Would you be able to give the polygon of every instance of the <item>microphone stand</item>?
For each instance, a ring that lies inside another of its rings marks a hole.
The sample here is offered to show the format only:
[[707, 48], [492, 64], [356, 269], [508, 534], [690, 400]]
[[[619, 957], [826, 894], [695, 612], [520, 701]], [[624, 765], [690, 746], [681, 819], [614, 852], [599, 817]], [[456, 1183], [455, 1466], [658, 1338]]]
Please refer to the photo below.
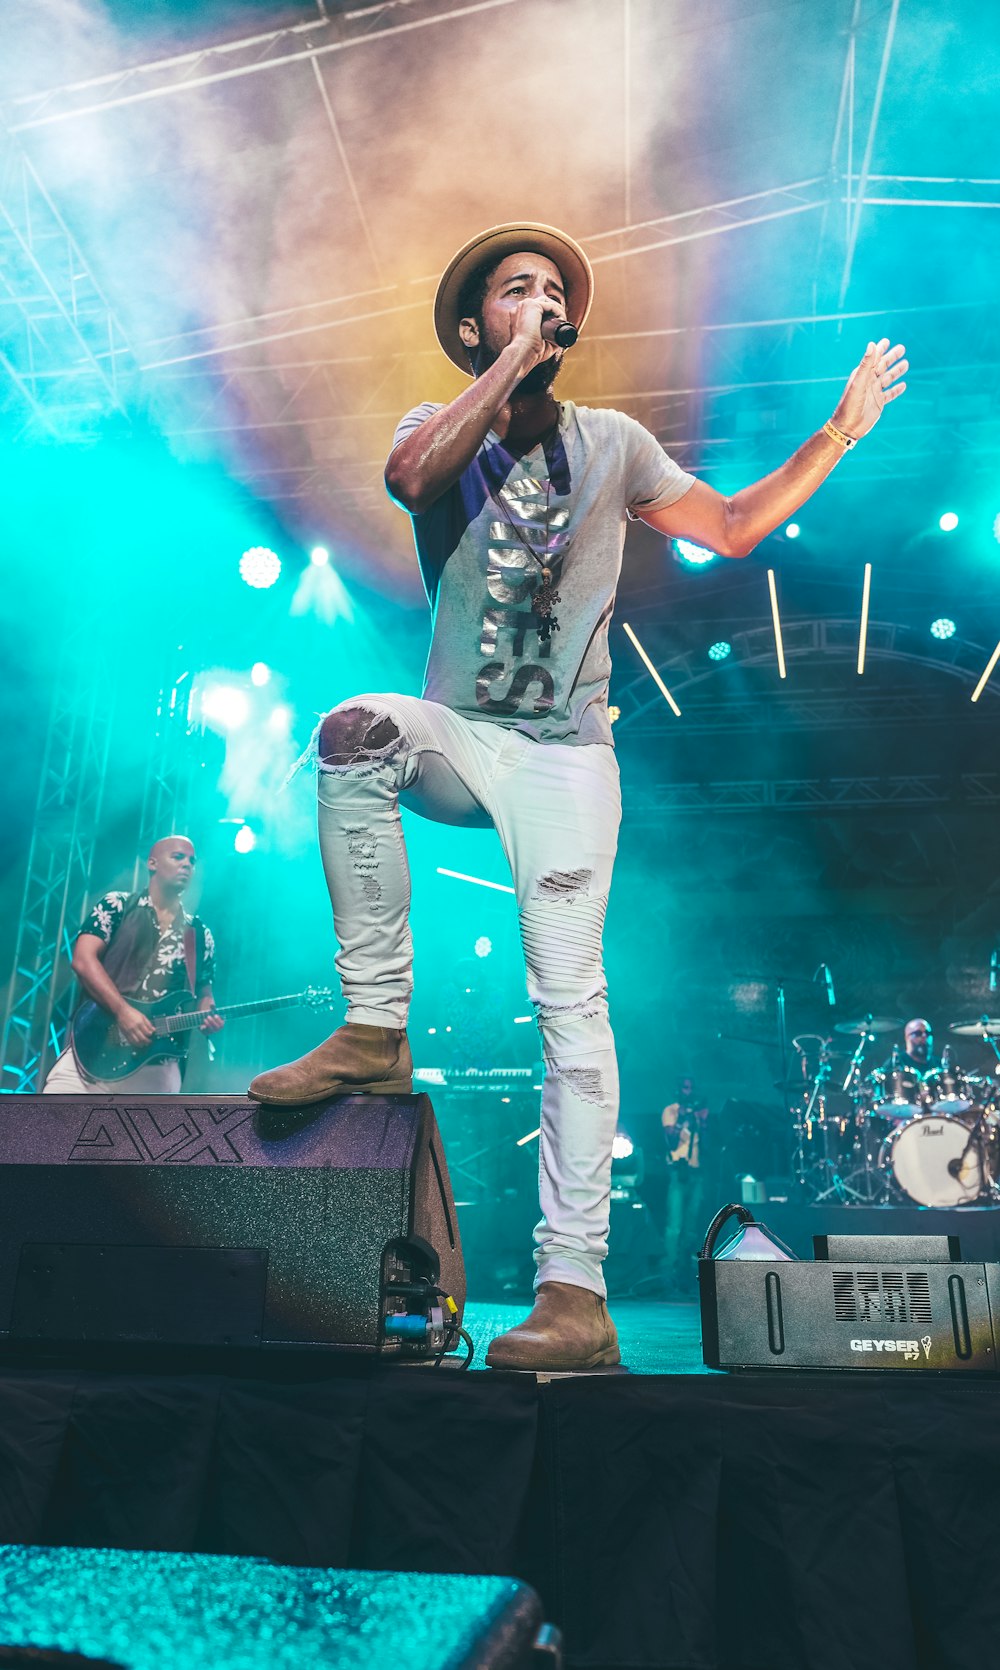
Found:
[[[980, 1192], [987, 1181], [988, 1175], [986, 1165], [984, 1134], [988, 1110], [984, 1106], [970, 1129], [966, 1143], [957, 1161], [950, 1162], [948, 1169], [956, 1179], [960, 1179], [963, 1167], [970, 1151], [974, 1145], [978, 1153]], [[992, 1051], [1000, 1069], [1000, 1048], [989, 1027], [990, 1017], [985, 1015], [981, 1018], [982, 1028], [982, 1040]], [[994, 1203], [1000, 1201], [1000, 1182], [990, 1176], [988, 1184], [989, 1193]]]

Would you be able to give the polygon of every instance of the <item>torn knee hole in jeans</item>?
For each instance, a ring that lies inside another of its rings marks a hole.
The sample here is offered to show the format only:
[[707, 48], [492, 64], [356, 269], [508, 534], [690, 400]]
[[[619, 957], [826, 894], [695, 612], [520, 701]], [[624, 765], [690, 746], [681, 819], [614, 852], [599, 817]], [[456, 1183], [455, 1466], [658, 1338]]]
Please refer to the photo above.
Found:
[[603, 1076], [599, 1068], [579, 1066], [561, 1066], [557, 1063], [551, 1063], [551, 1068], [555, 1075], [563, 1082], [583, 1101], [602, 1107], [606, 1105], [606, 1100]]
[[593, 875], [592, 869], [578, 869], [567, 871], [553, 870], [537, 879], [533, 895], [535, 899], [570, 901], [587, 895]]
[[316, 747], [319, 769], [323, 771], [347, 770], [376, 766], [389, 758], [397, 749], [401, 740], [399, 729], [391, 715], [360, 707], [345, 707], [332, 710], [321, 722], [316, 732]]
[[603, 1013], [603, 1003], [595, 997], [566, 1004], [558, 1004], [550, 1002], [535, 1003], [536, 1017], [539, 1021], [562, 1019], [581, 1020], [595, 1019]]

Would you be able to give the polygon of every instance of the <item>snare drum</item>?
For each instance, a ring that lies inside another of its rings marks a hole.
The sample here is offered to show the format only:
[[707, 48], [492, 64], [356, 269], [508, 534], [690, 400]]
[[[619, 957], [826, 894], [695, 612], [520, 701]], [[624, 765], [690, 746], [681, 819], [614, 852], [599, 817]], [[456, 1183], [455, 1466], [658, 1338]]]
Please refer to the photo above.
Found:
[[919, 1071], [911, 1068], [898, 1067], [875, 1070], [869, 1074], [866, 1083], [871, 1089], [871, 1110], [873, 1115], [897, 1124], [902, 1120], [909, 1120], [923, 1109], [923, 1079]]
[[935, 1113], [949, 1115], [960, 1115], [968, 1112], [976, 1101], [975, 1088], [968, 1075], [953, 1067], [943, 1067], [925, 1074], [923, 1080], [924, 1099], [929, 1109]]
[[984, 1127], [974, 1136], [975, 1119], [947, 1115], [920, 1114], [901, 1125], [886, 1139], [879, 1157], [879, 1165], [890, 1172], [898, 1185], [910, 1199], [923, 1206], [951, 1207], [975, 1201], [987, 1192], [991, 1181], [992, 1134]]

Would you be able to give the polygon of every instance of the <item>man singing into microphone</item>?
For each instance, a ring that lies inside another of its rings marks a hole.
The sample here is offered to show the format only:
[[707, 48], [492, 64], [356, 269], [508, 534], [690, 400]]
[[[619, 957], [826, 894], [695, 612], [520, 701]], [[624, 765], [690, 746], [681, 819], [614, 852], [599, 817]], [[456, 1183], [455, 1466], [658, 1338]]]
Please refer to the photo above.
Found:
[[385, 470], [389, 493], [412, 517], [416, 550], [432, 611], [432, 635], [423, 696], [360, 695], [328, 713], [317, 732], [320, 842], [339, 944], [337, 964], [348, 1006], [346, 1023], [314, 1052], [256, 1078], [249, 1093], [261, 1101], [300, 1104], [354, 1091], [408, 1092], [412, 1069], [405, 1029], [412, 986], [408, 872], [398, 804], [445, 824], [493, 824], [512, 866], [528, 980], [545, 1056], [539, 1164], [542, 1217], [535, 1231], [536, 1303], [527, 1320], [492, 1342], [486, 1361], [492, 1366], [532, 1370], [582, 1369], [620, 1361], [616, 1333], [606, 1307], [602, 1263], [607, 1249], [612, 1141], [616, 1129], [618, 1081], [602, 963], [602, 932], [620, 817], [618, 774], [607, 711], [608, 635], [628, 516], [637, 516], [666, 536], [684, 536], [725, 556], [742, 557], [803, 503], [903, 388], [904, 348], [871, 343], [828, 421], [770, 476], [727, 498], [680, 469], [641, 425], [622, 413], [558, 402], [551, 391], [564, 352], [551, 341], [552, 320], [583, 327], [592, 301], [593, 273], [581, 246], [554, 228], [521, 222], [493, 228], [470, 240], [449, 263], [437, 290], [434, 318], [441, 347], [472, 384], [448, 404], [419, 406], [402, 420]]

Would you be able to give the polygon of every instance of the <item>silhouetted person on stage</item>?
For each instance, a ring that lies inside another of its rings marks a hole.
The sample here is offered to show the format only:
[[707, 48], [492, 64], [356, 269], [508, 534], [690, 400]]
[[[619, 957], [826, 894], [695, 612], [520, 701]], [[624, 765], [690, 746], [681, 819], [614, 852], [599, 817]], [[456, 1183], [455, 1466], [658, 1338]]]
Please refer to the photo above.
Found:
[[679, 1079], [676, 1099], [664, 1107], [661, 1117], [666, 1163], [665, 1262], [668, 1285], [677, 1291], [685, 1292], [693, 1290], [695, 1273], [693, 1259], [705, 1232], [707, 1181], [710, 1135], [709, 1111], [704, 1099], [697, 1091], [693, 1079], [687, 1076]]
[[[71, 966], [86, 994], [104, 1008], [116, 1024], [123, 1043], [140, 1049], [153, 1038], [153, 1024], [130, 1000], [152, 1002], [171, 993], [181, 994], [193, 989], [200, 1010], [213, 1010], [214, 940], [206, 925], [186, 912], [181, 899], [193, 876], [196, 860], [195, 848], [188, 838], [174, 835], [156, 841], [148, 855], [149, 884], [145, 890], [129, 895], [122, 891], [111, 891], [98, 900], [76, 937]], [[113, 1083], [85, 1075], [69, 1045], [52, 1065], [42, 1093], [65, 1094], [97, 1091], [173, 1093], [181, 1088], [182, 1066], [176, 1058], [151, 1062]], [[216, 1033], [225, 1023], [221, 1017], [207, 1012], [199, 1030]]]
[[317, 732], [320, 842], [340, 949], [337, 964], [347, 1002], [347, 1024], [302, 1059], [259, 1075], [249, 1093], [265, 1102], [307, 1103], [350, 1091], [410, 1091], [412, 1067], [405, 1029], [412, 987], [408, 868], [399, 815], [400, 802], [441, 823], [494, 825], [511, 863], [528, 978], [545, 1060], [539, 1167], [542, 1217], [536, 1229], [537, 1301], [529, 1318], [490, 1345], [489, 1365], [530, 1370], [587, 1368], [620, 1360], [601, 1267], [607, 1248], [612, 1147], [618, 1111], [618, 1078], [602, 962], [602, 932], [620, 819], [619, 781], [607, 708], [610, 622], [629, 515], [667, 536], [684, 536], [728, 557], [741, 557], [795, 512], [902, 389], [903, 348], [871, 343], [828, 422], [770, 476], [727, 498], [681, 469], [642, 426], [623, 413], [556, 401], [551, 390], [563, 353], [543, 332], [561, 319], [582, 328], [590, 309], [594, 277], [583, 250], [555, 229], [523, 223], [492, 228], [471, 240], [450, 263], [437, 290], [434, 322], [444, 351], [473, 382], [449, 403], [419, 405], [402, 420], [385, 470], [389, 493], [411, 515], [417, 554], [432, 611], [432, 633], [423, 697], [361, 694], [328, 713]]

